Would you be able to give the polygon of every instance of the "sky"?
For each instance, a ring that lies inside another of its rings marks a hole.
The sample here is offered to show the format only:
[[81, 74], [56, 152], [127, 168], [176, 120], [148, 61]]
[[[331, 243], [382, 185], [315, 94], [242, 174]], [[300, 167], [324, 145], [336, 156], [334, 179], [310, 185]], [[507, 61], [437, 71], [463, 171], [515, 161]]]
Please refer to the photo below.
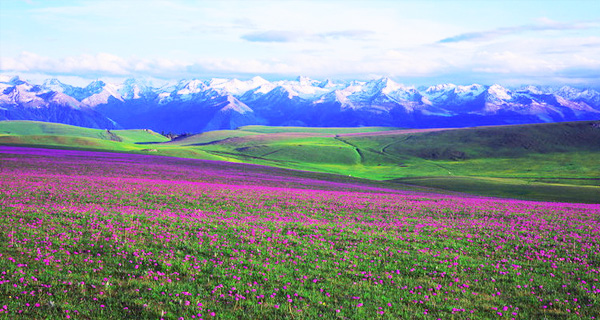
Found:
[[80, 1], [0, 0], [0, 73], [33, 80], [55, 77], [67, 83], [75, 84], [95, 79], [123, 79], [131, 77], [170, 80], [219, 77], [245, 79], [258, 75], [270, 80], [292, 79], [300, 75], [316, 79], [367, 80], [386, 76], [404, 84], [427, 85], [442, 83], [469, 84], [473, 83], [511, 85], [526, 84], [600, 86], [600, 1], [490, 1], [284, 1], [189, 1], [137, 0]]

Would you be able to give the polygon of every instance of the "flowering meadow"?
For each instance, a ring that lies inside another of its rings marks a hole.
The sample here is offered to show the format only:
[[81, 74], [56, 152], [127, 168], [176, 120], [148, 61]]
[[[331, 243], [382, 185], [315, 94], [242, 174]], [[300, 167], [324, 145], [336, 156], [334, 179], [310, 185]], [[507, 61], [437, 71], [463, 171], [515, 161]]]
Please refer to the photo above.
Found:
[[519, 201], [396, 190], [353, 182], [327, 181], [278, 169], [238, 164], [126, 154], [0, 147], [0, 318], [9, 319], [317, 319], [598, 319], [600, 314], [600, 205]]

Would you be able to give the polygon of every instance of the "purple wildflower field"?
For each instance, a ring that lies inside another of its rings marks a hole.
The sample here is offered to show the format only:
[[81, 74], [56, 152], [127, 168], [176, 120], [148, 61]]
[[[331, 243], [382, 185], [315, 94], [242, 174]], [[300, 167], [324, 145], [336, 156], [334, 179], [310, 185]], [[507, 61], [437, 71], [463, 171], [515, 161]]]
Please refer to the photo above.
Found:
[[522, 201], [398, 190], [348, 180], [326, 181], [320, 176], [252, 165], [127, 154], [6, 147], [0, 147], [0, 318], [135, 319], [252, 319], [256, 318], [277, 319], [598, 319], [600, 312], [600, 205]]

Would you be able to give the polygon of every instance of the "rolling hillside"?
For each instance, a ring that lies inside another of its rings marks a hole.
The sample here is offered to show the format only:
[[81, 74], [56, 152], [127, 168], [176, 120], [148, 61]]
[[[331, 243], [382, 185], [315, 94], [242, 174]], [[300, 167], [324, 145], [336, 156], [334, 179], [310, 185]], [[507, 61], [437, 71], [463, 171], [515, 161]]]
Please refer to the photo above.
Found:
[[47, 148], [89, 150], [134, 153], [149, 154], [158, 154], [170, 156], [214, 160], [231, 160], [231, 159], [214, 156], [200, 150], [184, 149], [177, 146], [162, 145], [161, 143], [170, 141], [165, 137], [148, 129], [118, 130], [105, 130], [85, 128], [55, 123], [50, 123], [34, 121], [0, 121], [0, 145], [33, 146]]
[[251, 163], [283, 168], [336, 174], [374, 180], [415, 185], [476, 194], [539, 200], [587, 202], [600, 202], [600, 121], [588, 121], [526, 125], [480, 127], [457, 129], [409, 129], [368, 127], [360, 128], [318, 128], [247, 126], [238, 129], [207, 132], [171, 141], [149, 130], [99, 130], [36, 122], [0, 121], [0, 144], [29, 145], [154, 154], [160, 155]]
[[132, 130], [104, 130], [79, 127], [56, 123], [32, 121], [2, 121], [0, 124], [0, 135], [5, 136], [69, 136], [81, 138], [89, 138], [121, 142], [122, 141], [133, 143], [145, 143], [164, 142], [169, 140], [169, 139], [157, 133], [146, 129]]

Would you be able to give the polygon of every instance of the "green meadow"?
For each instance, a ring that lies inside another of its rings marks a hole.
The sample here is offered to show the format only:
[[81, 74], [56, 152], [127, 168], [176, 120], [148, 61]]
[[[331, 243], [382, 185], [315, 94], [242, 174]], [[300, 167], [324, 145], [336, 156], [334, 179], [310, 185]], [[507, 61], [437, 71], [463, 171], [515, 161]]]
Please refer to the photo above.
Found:
[[548, 201], [600, 203], [600, 121], [591, 121], [452, 129], [410, 129], [375, 127], [353, 128], [321, 128], [246, 126], [233, 130], [212, 131], [172, 140], [150, 130], [102, 130], [76, 127], [60, 124], [25, 121], [1, 121], [0, 126], [0, 144], [27, 146], [120, 152], [249, 163], [296, 170], [334, 174], [391, 183], [398, 183], [450, 191], [489, 196]]

